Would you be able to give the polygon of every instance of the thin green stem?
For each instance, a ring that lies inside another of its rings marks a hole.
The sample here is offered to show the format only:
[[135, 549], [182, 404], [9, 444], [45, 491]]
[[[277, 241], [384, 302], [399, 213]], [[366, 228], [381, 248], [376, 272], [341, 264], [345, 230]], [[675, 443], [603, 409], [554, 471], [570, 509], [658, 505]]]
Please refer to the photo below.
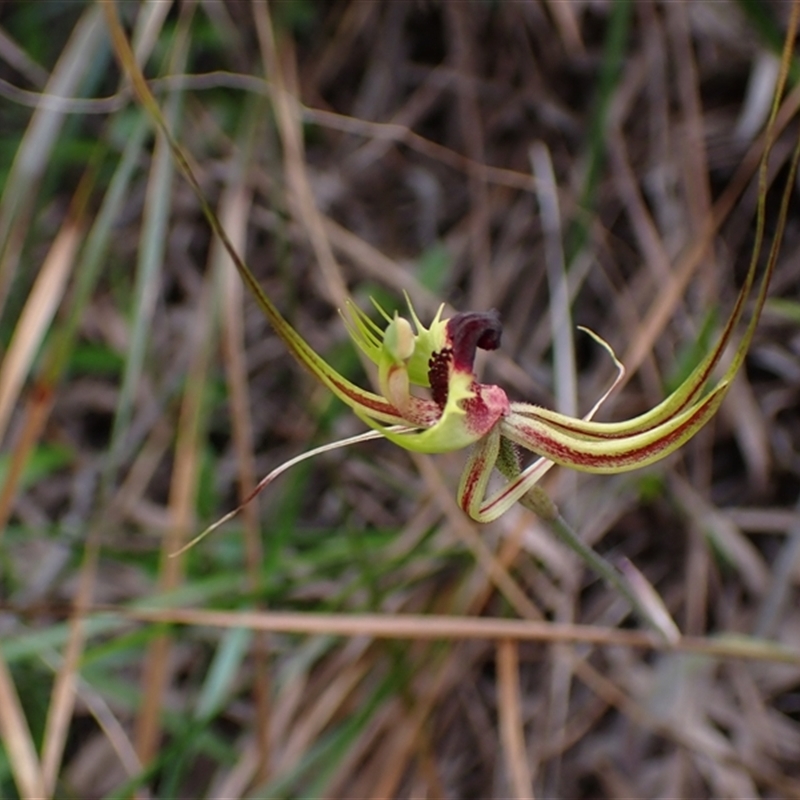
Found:
[[[623, 574], [608, 561], [586, 544], [560, 513], [556, 505], [543, 488], [537, 485], [528, 491], [519, 501], [521, 505], [534, 513], [546, 524], [559, 540], [575, 553], [585, 564], [628, 601], [635, 613], [650, 627], [666, 640], [670, 641], [670, 636], [642, 602], [633, 587]], [[511, 481], [518, 476], [521, 470], [518, 453], [511, 442], [502, 438], [500, 452], [496, 464], [499, 471]]]
[[547, 525], [557, 538], [579, 556], [585, 564], [628, 601], [635, 613], [649, 626], [665, 639], [669, 638], [663, 628], [640, 600], [628, 580], [608, 561], [586, 544], [558, 511], [552, 500], [541, 487], [536, 486], [519, 501], [522, 505], [535, 513]]

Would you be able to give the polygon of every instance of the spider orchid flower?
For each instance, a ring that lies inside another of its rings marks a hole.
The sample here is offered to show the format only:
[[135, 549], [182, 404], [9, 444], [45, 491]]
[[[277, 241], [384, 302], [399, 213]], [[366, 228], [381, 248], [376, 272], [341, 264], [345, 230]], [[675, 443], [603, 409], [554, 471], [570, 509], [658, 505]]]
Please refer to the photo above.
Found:
[[[118, 19], [114, 4], [103, 4], [116, 52], [143, 106], [163, 132], [177, 162], [195, 192], [210, 225], [230, 255], [240, 275], [289, 351], [373, 430], [365, 434], [306, 453], [302, 458], [334, 447], [382, 436], [409, 450], [435, 454], [472, 446], [458, 492], [460, 506], [477, 521], [492, 521], [525, 497], [554, 463], [596, 474], [622, 472], [651, 464], [681, 447], [714, 415], [743, 362], [763, 308], [781, 240], [800, 155], [800, 141], [795, 148], [764, 272], [757, 291], [752, 316], [722, 376], [711, 382], [722, 355], [732, 341], [755, 283], [764, 231], [767, 163], [774, 139], [777, 112], [786, 83], [795, 34], [796, 3], [786, 40], [759, 172], [756, 233], [752, 260], [732, 311], [715, 346], [676, 390], [649, 412], [623, 422], [593, 422], [592, 417], [607, 393], [585, 418], [575, 418], [526, 403], [510, 401], [501, 387], [479, 383], [472, 366], [477, 349], [494, 350], [500, 345], [501, 327], [496, 312], [468, 312], [443, 320], [441, 308], [427, 329], [410, 307], [411, 321], [383, 313], [387, 325], [382, 329], [351, 304], [348, 328], [357, 346], [377, 367], [381, 395], [358, 387], [328, 365], [279, 312], [238, 254], [205, 197], [182, 148], [175, 140], [143, 76]], [[495, 466], [508, 479], [506, 485], [487, 497], [489, 479]], [[527, 450], [539, 458], [523, 469], [519, 450]], [[253, 494], [298, 459], [293, 459], [266, 477]], [[236, 513], [238, 508], [206, 530], [200, 538]], [[427, 388], [430, 397], [420, 395], [413, 387]]]
[[[478, 382], [473, 366], [477, 349], [494, 350], [500, 346], [501, 324], [496, 311], [459, 313], [443, 320], [441, 307], [428, 328], [424, 327], [409, 303], [411, 322], [396, 314], [391, 318], [378, 306], [387, 323], [383, 330], [351, 303], [348, 329], [355, 343], [377, 367], [381, 396], [356, 389], [331, 373], [317, 375], [369, 426], [404, 449], [427, 453], [445, 452], [472, 446], [458, 492], [459, 505], [474, 519], [485, 523], [497, 518], [523, 497], [554, 464], [593, 473], [615, 473], [639, 468], [660, 460], [686, 443], [716, 412], [747, 351], [766, 292], [769, 273], [762, 280], [753, 317], [726, 372], [711, 389], [703, 391], [739, 323], [755, 275], [753, 265], [718, 343], [677, 390], [650, 412], [623, 422], [591, 422], [592, 417], [625, 373], [612, 353], [619, 372], [616, 380], [585, 418], [578, 419], [527, 403], [510, 401], [502, 387]], [[487, 498], [489, 479], [495, 467], [510, 479], [505, 486]], [[519, 450], [529, 451], [539, 458], [522, 470]], [[427, 387], [430, 397], [419, 397], [412, 387]]]
[[[386, 324], [382, 328], [352, 303], [348, 304], [349, 319], [344, 320], [353, 341], [377, 369], [380, 394], [360, 388], [333, 369], [282, 316], [245, 265], [239, 265], [241, 275], [289, 351], [373, 430], [311, 451], [279, 467], [259, 484], [252, 496], [297, 461], [334, 448], [382, 436], [408, 450], [426, 453], [441, 453], [472, 447], [458, 490], [459, 505], [476, 521], [491, 522], [521, 500], [554, 464], [592, 473], [618, 473], [642, 467], [664, 458], [687, 442], [716, 412], [745, 357], [765, 300], [780, 241], [776, 236], [757, 292], [754, 311], [725, 372], [708, 388], [714, 372], [733, 337], [755, 283], [758, 246], [730, 316], [715, 346], [677, 389], [651, 411], [623, 422], [592, 422], [592, 417], [621, 379], [625, 371], [608, 346], [598, 337], [593, 337], [610, 352], [618, 369], [617, 379], [584, 418], [576, 418], [524, 402], [511, 401], [500, 386], [480, 383], [473, 370], [477, 349], [492, 351], [501, 345], [501, 323], [496, 311], [459, 313], [444, 319], [442, 305], [428, 328], [423, 325], [409, 302], [410, 320], [397, 315], [390, 316], [375, 303]], [[487, 497], [489, 480], [495, 467], [508, 479], [505, 485]], [[519, 452], [528, 451], [538, 457], [523, 469]], [[238, 512], [238, 508], [212, 525], [212, 530]], [[788, 197], [784, 194], [783, 215]]]
[[[671, 454], [695, 435], [715, 414], [746, 356], [762, 311], [777, 257], [800, 154], [800, 139], [793, 156], [766, 265], [756, 291], [753, 313], [722, 375], [713, 383], [716, 368], [733, 339], [755, 284], [763, 239], [766, 175], [763, 160], [759, 181], [760, 191], [754, 251], [746, 277], [717, 343], [676, 390], [650, 411], [623, 422], [593, 422], [592, 417], [625, 374], [622, 366], [605, 341], [590, 333], [611, 354], [618, 371], [617, 379], [584, 418], [576, 418], [524, 402], [511, 401], [500, 386], [481, 383], [475, 375], [474, 360], [478, 349], [493, 351], [501, 345], [501, 323], [496, 311], [459, 313], [444, 319], [442, 305], [426, 329], [409, 303], [410, 319], [389, 315], [375, 303], [386, 324], [383, 328], [350, 302], [344, 322], [356, 346], [377, 368], [380, 394], [358, 387], [329, 365], [284, 318], [232, 247], [227, 248], [244, 282], [290, 353], [373, 430], [314, 449], [286, 462], [265, 477], [243, 503], [210, 526], [175, 555], [187, 549], [227, 521], [276, 477], [299, 461], [336, 448], [383, 437], [408, 450], [426, 453], [441, 453], [472, 447], [458, 489], [459, 506], [477, 522], [491, 522], [527, 496], [555, 463], [589, 473], [619, 473], [646, 466]], [[495, 467], [508, 481], [488, 497], [489, 481]], [[212, 212], [208, 217], [224, 243], [228, 239]], [[537, 456], [529, 465], [523, 467], [521, 450]]]

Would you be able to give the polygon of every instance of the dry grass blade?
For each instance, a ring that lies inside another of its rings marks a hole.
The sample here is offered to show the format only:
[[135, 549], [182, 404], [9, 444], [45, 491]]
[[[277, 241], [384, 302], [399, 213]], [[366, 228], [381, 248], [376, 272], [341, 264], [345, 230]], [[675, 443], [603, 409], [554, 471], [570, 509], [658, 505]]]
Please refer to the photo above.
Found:
[[[537, 200], [543, 235], [552, 333], [553, 361], [553, 380], [556, 408], [574, 417], [579, 417], [577, 370], [568, 284], [567, 267], [563, 245], [563, 234], [556, 180], [551, 155], [545, 143], [538, 141], [531, 145], [529, 155], [536, 186]], [[572, 681], [570, 662], [560, 648], [554, 648], [548, 707], [547, 734], [555, 737], [566, 725]], [[532, 784], [524, 757], [524, 738], [520, 743], [521, 721], [501, 717], [501, 737], [504, 743], [508, 768], [515, 794], [520, 797], [529, 796]], [[501, 701], [510, 692], [518, 692], [517, 650], [509, 651], [510, 643], [502, 642], [498, 647], [500, 690]], [[574, 618], [575, 594], [578, 583], [574, 567], [568, 580], [564, 581], [557, 606], [556, 619], [561, 622], [571, 622]], [[558, 497], [560, 501], [570, 507], [575, 505], [578, 483], [576, 474], [565, 473], [560, 476]], [[617, 381], [622, 379], [624, 370], [619, 365]], [[510, 686], [512, 666], [515, 684]], [[557, 783], [557, 774], [551, 782]]]
[[0, 57], [8, 64], [12, 66], [38, 88], [44, 87], [48, 79], [48, 74], [35, 60], [31, 58], [19, 44], [4, 30], [0, 29]]
[[[231, 400], [232, 433], [239, 472], [239, 501], [244, 504], [256, 487], [256, 475], [251, 407], [248, 388], [243, 319], [243, 289], [233, 264], [221, 244], [217, 242], [213, 258], [221, 276], [222, 344], [225, 355], [226, 373]], [[220, 202], [220, 220], [237, 252], [246, 252], [247, 224], [252, 204], [252, 191], [247, 184], [246, 169], [251, 159], [256, 130], [255, 119], [262, 106], [257, 103], [246, 120], [237, 161], [232, 170], [230, 183]], [[253, 645], [254, 669], [254, 687], [259, 767], [253, 780], [259, 785], [268, 779], [270, 765], [270, 693], [268, 641], [264, 635], [256, 635]], [[243, 507], [247, 588], [254, 597], [260, 597], [263, 591], [262, 569], [263, 555], [257, 509], [254, 502]]]
[[96, 527], [90, 533], [79, 578], [79, 585], [70, 622], [70, 635], [62, 663], [55, 680], [48, 708], [42, 751], [42, 771], [46, 797], [54, 794], [74, 708], [76, 688], [79, 677], [79, 662], [83, 653], [86, 637], [83, 618], [91, 602], [96, 579], [100, 545], [99, 532]]
[[486, 618], [404, 614], [387, 617], [376, 614], [317, 614], [294, 612], [230, 612], [195, 609], [138, 609], [116, 609], [112, 613], [127, 619], [178, 624], [228, 627], [248, 627], [262, 631], [344, 636], [433, 640], [465, 639], [537, 641], [627, 646], [637, 648], [695, 653], [722, 658], [771, 661], [800, 666], [800, 649], [746, 636], [684, 637], [673, 644], [646, 632], [577, 624], [563, 624], [532, 620], [507, 620]]
[[794, 575], [800, 562], [800, 524], [796, 523], [792, 526], [787, 526], [787, 539], [781, 548], [775, 560], [768, 592], [764, 598], [754, 629], [754, 635], [761, 637], [770, 637], [775, 635], [775, 630], [782, 611], [790, 600]]
[[[202, 403], [202, 396], [194, 387], [204, 385], [209, 361], [214, 323], [211, 276], [208, 276], [193, 324], [194, 353], [188, 373], [179, 422], [175, 451], [175, 466], [170, 491], [170, 527], [162, 543], [159, 585], [161, 590], [166, 592], [176, 589], [181, 583], [183, 571], [181, 557], [173, 558], [173, 554], [178, 550], [193, 527], [200, 454], [199, 450]], [[162, 632], [155, 637], [148, 650], [142, 688], [144, 700], [138, 722], [137, 733], [137, 753], [144, 764], [148, 763], [155, 754], [160, 736], [160, 721], [164, 694], [171, 680], [170, 659], [170, 635]]]
[[64, 290], [74, 264], [75, 256], [83, 234], [83, 224], [79, 220], [70, 218], [65, 223], [55, 239], [36, 279], [15, 330], [13, 338], [0, 367], [0, 440], [5, 436], [10, 417], [43, 338], [63, 297]]
[[529, 770], [521, 710], [522, 706], [519, 679], [518, 643], [511, 640], [501, 640], [497, 645], [498, 679], [498, 703], [500, 735], [504, 753], [507, 772], [512, 790], [512, 796], [521, 800], [533, 800], [532, 777]]
[[[192, 322], [193, 334], [190, 338], [190, 360], [178, 423], [175, 448], [175, 464], [170, 487], [169, 505], [170, 527], [162, 543], [159, 585], [166, 592], [178, 587], [182, 579], [181, 558], [169, 558], [179, 548], [193, 525], [196, 500], [202, 402], [202, 394], [195, 387], [205, 386], [214, 331], [213, 297], [218, 276], [216, 270], [206, 276], [201, 296]], [[162, 135], [158, 141], [161, 157], [154, 160], [147, 202], [151, 222], [142, 241], [142, 278], [137, 328], [140, 332], [136, 363], [129, 362], [128, 385], [123, 387], [123, 398], [132, 403], [132, 391], [138, 380], [144, 353], [144, 345], [155, 300], [154, 281], [161, 264], [166, 233], [166, 203], [170, 193], [163, 191], [171, 182], [169, 146]], [[143, 702], [137, 720], [135, 737], [137, 754], [143, 764], [148, 764], [156, 753], [161, 735], [160, 723], [164, 694], [171, 681], [170, 656], [171, 641], [168, 633], [159, 633], [150, 644], [145, 658], [142, 683]], [[189, 47], [188, 31], [193, 8], [188, 7], [182, 15], [170, 61], [173, 68], [184, 69]], [[180, 95], [175, 93], [170, 99], [167, 115], [170, 122], [175, 125], [179, 117]], [[121, 408], [115, 421], [116, 425], [127, 425], [128, 410]]]
[[533, 184], [529, 175], [524, 172], [494, 167], [482, 162], [477, 162], [463, 155], [415, 133], [408, 125], [397, 122], [375, 122], [333, 113], [327, 110], [302, 106], [304, 121], [321, 125], [335, 130], [339, 130], [370, 139], [371, 146], [381, 141], [391, 141], [407, 145], [422, 154], [451, 168], [468, 174], [473, 173], [484, 181], [526, 192], [533, 192]]
[[[0, 312], [3, 309], [16, 269], [38, 186], [65, 119], [64, 112], [38, 106], [16, 153], [0, 199]], [[103, 31], [101, 9], [95, 4], [85, 10], [48, 81], [45, 92], [57, 96], [68, 96], [75, 94], [102, 43]]]
[[305, 163], [303, 141], [300, 124], [300, 109], [296, 99], [297, 85], [295, 55], [288, 39], [284, 40], [285, 50], [280, 53], [275, 40], [267, 4], [252, 2], [252, 8], [266, 74], [271, 76], [272, 98], [283, 148], [284, 166], [290, 203], [294, 216], [303, 223], [313, 247], [319, 267], [326, 282], [333, 302], [343, 309], [349, 296], [338, 265], [336, 261], [314, 198]]
[[548, 7], [553, 15], [560, 34], [563, 39], [566, 49], [578, 55], [585, 51], [580, 30], [580, 25], [575, 11], [570, 4], [559, 0], [546, 0]]
[[[40, 436], [54, 400], [52, 386], [62, 372], [81, 317], [85, 313], [87, 301], [98, 276], [100, 262], [107, 246], [112, 222], [118, 215], [125, 186], [129, 182], [134, 161], [139, 156], [142, 143], [142, 125], [129, 141], [128, 149], [106, 195], [103, 205], [89, 234], [82, 255], [80, 271], [71, 298], [72, 306], [40, 373], [41, 391], [34, 394], [26, 421], [23, 446], [18, 446], [17, 452], [28, 453]], [[90, 529], [69, 625], [70, 634], [56, 677], [47, 710], [42, 747], [42, 768], [45, 785], [49, 795], [54, 792], [74, 712], [76, 690], [79, 680], [79, 665], [86, 639], [82, 616], [92, 601], [100, 546], [99, 525], [95, 524]], [[120, 725], [110, 714], [100, 698], [95, 698], [92, 702], [123, 762], [127, 763], [130, 774], [136, 771], [129, 758], [133, 750], [126, 737], [121, 736]], [[91, 167], [85, 174], [76, 198], [89, 193], [82, 188], [89, 184], [93, 171]]]
[[434, 315], [441, 301], [432, 293], [420, 284], [419, 280], [400, 265], [366, 242], [329, 218], [323, 218], [326, 233], [333, 247], [358, 264], [363, 273], [373, 279], [379, 279], [389, 286], [394, 288], [399, 294], [406, 292], [414, 299], [415, 308], [422, 308], [430, 317]]
[[671, 483], [675, 498], [693, 522], [725, 558], [732, 567], [738, 570], [745, 585], [759, 597], [764, 594], [770, 581], [770, 575], [766, 564], [758, 551], [754, 546], [731, 521], [722, 515], [696, 492], [689, 483], [675, 476]]
[[287, 772], [294, 769], [335, 716], [341, 713], [351, 700], [353, 692], [365, 675], [369, 665], [365, 663], [355, 663], [340, 671], [315, 699], [314, 704], [303, 713], [297, 716], [292, 727], [292, 733], [286, 742], [282, 743], [281, 756], [275, 766], [276, 773]]
[[[129, 141], [126, 153], [107, 193], [102, 206], [82, 246], [81, 255], [65, 319], [52, 335], [49, 346], [43, 356], [35, 380], [35, 390], [31, 391], [20, 424], [20, 432], [14, 447], [12, 461], [0, 494], [0, 532], [5, 527], [23, 470], [29, 461], [32, 450], [39, 441], [55, 401], [57, 385], [66, 367], [82, 316], [85, 312], [92, 290], [95, 286], [109, 241], [114, 220], [118, 217], [123, 196], [142, 145], [144, 128], [142, 123]], [[89, 196], [91, 187], [96, 177], [94, 164], [90, 164], [79, 184], [79, 188], [73, 198], [67, 224], [76, 229], [80, 226], [75, 217], [84, 213], [83, 207]], [[66, 277], [62, 276], [53, 281], [49, 280], [48, 290], [53, 292], [46, 305], [58, 299], [57, 287], [62, 289]], [[27, 307], [38, 305], [31, 295]]]
[[[482, 119], [480, 114], [474, 74], [475, 70], [475, 56], [471, 49], [475, 31], [469, 30], [473, 22], [468, 8], [460, 4], [448, 4], [446, 8], [445, 21], [448, 27], [454, 67], [460, 80], [456, 81], [457, 111], [465, 149], [472, 163], [482, 163], [486, 160]], [[494, 305], [493, 290], [490, 279], [492, 253], [490, 243], [488, 194], [485, 178], [478, 170], [470, 169], [468, 173], [468, 187], [470, 202], [469, 233], [473, 264], [473, 273], [470, 306], [478, 310]]]
[[544, 239], [545, 260], [547, 269], [554, 354], [554, 385], [558, 411], [574, 417], [578, 416], [577, 382], [572, 320], [567, 287], [567, 273], [562, 243], [562, 230], [555, 176], [551, 158], [546, 146], [541, 142], [535, 142], [530, 148], [530, 157], [536, 182], [537, 196]]
[[747, 467], [748, 477], [756, 494], [764, 494], [769, 490], [770, 456], [768, 421], [761, 411], [755, 392], [745, 376], [741, 376], [729, 393], [726, 404], [723, 408], [724, 417], [729, 423], [734, 431], [741, 451]]
[[32, 392], [26, 404], [22, 418], [20, 433], [14, 444], [11, 454], [11, 461], [0, 491], [0, 540], [12, 513], [15, 499], [29, 455], [39, 438], [49, 415], [54, 400], [53, 393], [47, 390]]
[[[676, 81], [685, 122], [685, 146], [681, 147], [681, 169], [687, 202], [688, 232], [701, 234], [699, 221], [710, 218], [712, 207], [708, 174], [707, 157], [703, 133], [702, 112], [694, 54], [692, 50], [691, 33], [686, 6], [680, 3], [667, 6], [667, 27], [671, 36], [676, 68], [678, 72]], [[702, 272], [706, 296], [710, 299], [715, 296], [716, 271], [713, 264], [713, 254], [709, 252], [704, 255], [705, 268]]]
[[46, 789], [41, 767], [31, 733], [14, 686], [13, 680], [4, 660], [0, 655], [0, 735], [9, 758], [10, 764], [22, 800], [40, 800], [49, 796]]
[[[673, 268], [672, 276], [651, 306], [642, 323], [640, 334], [626, 352], [622, 359], [629, 371], [629, 376], [634, 374], [651, 352], [658, 338], [662, 333], [694, 274], [700, 266], [714, 236], [732, 211], [734, 206], [758, 168], [767, 139], [765, 134], [756, 140], [742, 159], [739, 167], [722, 194], [714, 203], [711, 214], [706, 217], [701, 228], [689, 243]], [[800, 109], [800, 86], [796, 86], [784, 99], [775, 118], [771, 135], [777, 138]]]
[[[0, 365], [0, 442], [5, 437], [11, 416], [25, 380], [30, 371], [40, 345], [63, 298], [63, 294], [83, 236], [83, 214], [92, 182], [91, 172], [86, 172], [80, 183], [71, 208], [73, 213], [68, 216], [51, 246], [27, 300], [14, 332], [12, 341]], [[38, 439], [52, 403], [52, 387], [40, 386], [38, 391], [32, 394], [19, 436], [12, 451], [11, 463], [0, 493], [0, 539], [8, 521], [21, 477], [32, 447]]]
[[[432, 668], [417, 696], [414, 704], [410, 709], [407, 702], [402, 704], [400, 713], [391, 720], [388, 735], [390, 739], [386, 749], [390, 766], [386, 769], [386, 763], [379, 753], [373, 756], [373, 763], [376, 767], [376, 779], [369, 789], [370, 797], [390, 797], [396, 795], [404, 775], [410, 763], [415, 756], [423, 760], [423, 765], [427, 763], [430, 741], [426, 729], [426, 724], [436, 702], [452, 682], [457, 674], [457, 663], [452, 657]], [[440, 781], [435, 777], [427, 782], [429, 786], [438, 787]]]

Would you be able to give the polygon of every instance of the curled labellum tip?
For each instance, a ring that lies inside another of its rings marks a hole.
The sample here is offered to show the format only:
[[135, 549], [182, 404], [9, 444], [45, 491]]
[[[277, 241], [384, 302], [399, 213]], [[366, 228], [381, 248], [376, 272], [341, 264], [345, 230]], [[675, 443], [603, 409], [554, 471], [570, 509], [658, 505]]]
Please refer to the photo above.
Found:
[[472, 371], [477, 348], [489, 351], [498, 349], [501, 341], [502, 326], [498, 312], [493, 309], [487, 312], [470, 312], [460, 313], [447, 320], [446, 331], [452, 347], [454, 368], [459, 371]]
[[500, 346], [502, 330], [499, 314], [495, 309], [488, 312], [466, 312], [457, 314], [446, 321], [447, 346], [441, 350], [432, 354], [429, 363], [429, 381], [434, 401], [443, 409], [449, 396], [453, 374], [467, 375], [474, 382], [474, 362], [477, 349], [494, 350]]

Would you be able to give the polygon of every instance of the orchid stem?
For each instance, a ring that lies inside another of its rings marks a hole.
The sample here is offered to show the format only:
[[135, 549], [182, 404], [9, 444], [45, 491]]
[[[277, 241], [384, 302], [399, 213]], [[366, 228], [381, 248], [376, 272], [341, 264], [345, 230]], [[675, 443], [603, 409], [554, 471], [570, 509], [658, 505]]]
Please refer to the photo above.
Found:
[[[643, 621], [660, 635], [669, 641], [671, 638], [640, 599], [630, 582], [610, 563], [584, 542], [559, 512], [557, 505], [540, 485], [535, 485], [519, 500], [520, 504], [537, 515], [551, 530], [557, 538], [581, 558], [585, 564], [628, 601], [633, 610]], [[513, 480], [520, 474], [521, 466], [518, 448], [505, 438], [501, 438], [499, 451], [495, 466], [508, 480]]]
[[633, 588], [624, 576], [610, 563], [584, 542], [559, 512], [556, 505], [541, 486], [535, 486], [519, 501], [522, 505], [536, 514], [564, 544], [579, 556], [588, 567], [601, 577], [614, 589], [627, 600], [634, 611], [643, 621], [664, 638], [669, 638], [662, 628], [639, 599]]

